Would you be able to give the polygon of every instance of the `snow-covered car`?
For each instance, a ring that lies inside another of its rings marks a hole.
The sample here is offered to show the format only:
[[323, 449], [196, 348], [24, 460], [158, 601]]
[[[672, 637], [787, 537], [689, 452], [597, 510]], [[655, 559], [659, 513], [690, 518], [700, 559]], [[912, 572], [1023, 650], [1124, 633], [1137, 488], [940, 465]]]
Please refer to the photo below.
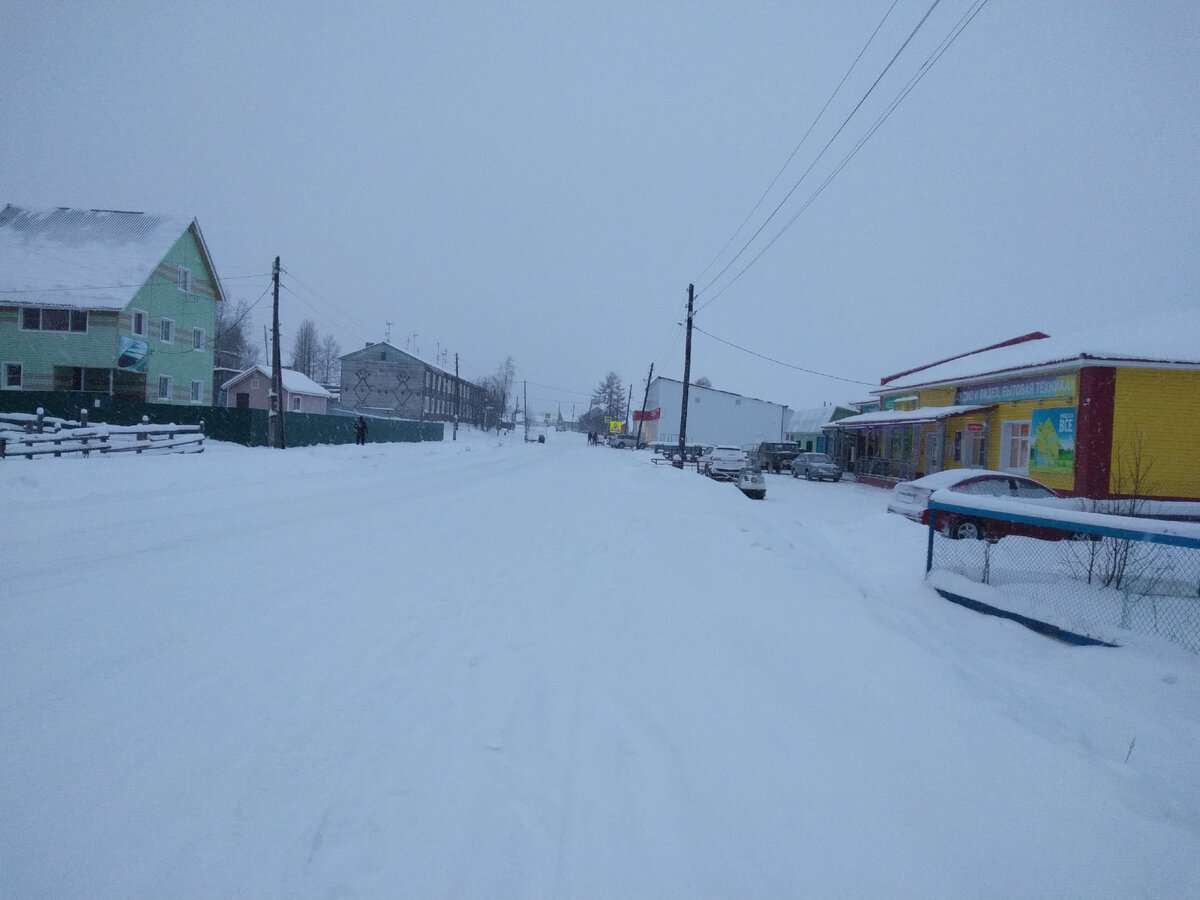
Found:
[[699, 471], [706, 476], [731, 480], [748, 464], [747, 453], [738, 447], [730, 445], [717, 445], [708, 447], [699, 457], [697, 463]]
[[791, 470], [793, 478], [804, 477], [808, 480], [816, 480], [821, 481], [827, 479], [836, 482], [841, 480], [842, 470], [828, 454], [821, 452], [802, 452], [792, 461]]
[[765, 499], [766, 487], [765, 480], [761, 469], [755, 466], [747, 466], [738, 473], [737, 484], [738, 489], [750, 499]]
[[[928, 505], [933, 492], [943, 489], [965, 495], [1029, 501], [1060, 497], [1052, 489], [1028, 477], [982, 469], [968, 468], [947, 470], [896, 485], [887, 508], [889, 512], [898, 514], [924, 525], [929, 525], [930, 510]], [[999, 539], [1006, 536], [1015, 535], [1051, 540], [1060, 540], [1074, 536], [1070, 532], [1029, 524], [991, 519], [984, 520], [967, 515], [940, 510], [936, 512], [935, 528], [948, 537], [959, 539]]]

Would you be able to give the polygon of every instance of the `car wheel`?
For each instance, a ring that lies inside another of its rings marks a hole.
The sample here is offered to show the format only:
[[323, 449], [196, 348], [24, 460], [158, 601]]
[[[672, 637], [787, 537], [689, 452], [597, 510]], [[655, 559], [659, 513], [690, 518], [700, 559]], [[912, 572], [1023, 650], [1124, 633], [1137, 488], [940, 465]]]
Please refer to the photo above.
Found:
[[972, 519], [963, 519], [956, 522], [951, 529], [951, 537], [958, 539], [971, 539], [980, 540], [985, 538], [984, 530], [981, 523]]
[[813, 476], [811, 470], [806, 470], [805, 472], [805, 476], [806, 480], [812, 481], [813, 480]]
[[799, 476], [797, 470], [793, 468], [791, 472], [793, 478], [798, 478]]

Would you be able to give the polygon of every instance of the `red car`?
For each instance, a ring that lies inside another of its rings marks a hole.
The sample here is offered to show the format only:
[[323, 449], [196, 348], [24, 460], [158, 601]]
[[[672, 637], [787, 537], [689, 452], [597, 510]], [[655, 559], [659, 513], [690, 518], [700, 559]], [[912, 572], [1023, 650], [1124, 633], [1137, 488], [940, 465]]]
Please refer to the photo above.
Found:
[[[928, 526], [930, 512], [928, 505], [931, 496], [936, 490], [944, 489], [965, 495], [964, 502], [971, 496], [1021, 500], [1041, 500], [1060, 497], [1054, 490], [1028, 477], [982, 469], [955, 469], [936, 473], [916, 480], [898, 484], [893, 491], [887, 510]], [[1015, 535], [1050, 540], [1061, 540], [1073, 537], [1072, 532], [1030, 524], [971, 516], [942, 510], [936, 512], [935, 528], [948, 537], [959, 539], [999, 539], [1006, 536]]]

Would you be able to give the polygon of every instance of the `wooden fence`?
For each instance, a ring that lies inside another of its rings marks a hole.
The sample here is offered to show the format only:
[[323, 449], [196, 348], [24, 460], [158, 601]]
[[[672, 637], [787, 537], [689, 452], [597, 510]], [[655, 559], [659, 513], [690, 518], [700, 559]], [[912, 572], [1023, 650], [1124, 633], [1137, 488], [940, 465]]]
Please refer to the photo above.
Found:
[[91, 455], [129, 452], [137, 454], [202, 453], [205, 435], [203, 419], [198, 424], [178, 425], [172, 424], [160, 425], [150, 424], [144, 415], [141, 424], [130, 426], [100, 424], [88, 426], [85, 410], [79, 422], [45, 416], [40, 408], [37, 414], [0, 414], [0, 459], [16, 458], [61, 457], [65, 454]]

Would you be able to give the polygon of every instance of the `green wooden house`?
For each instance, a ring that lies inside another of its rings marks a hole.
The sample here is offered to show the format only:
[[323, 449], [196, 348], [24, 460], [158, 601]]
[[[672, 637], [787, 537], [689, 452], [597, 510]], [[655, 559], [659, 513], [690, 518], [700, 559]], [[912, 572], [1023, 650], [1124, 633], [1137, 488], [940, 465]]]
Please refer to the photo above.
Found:
[[153, 403], [211, 405], [216, 304], [225, 297], [197, 222], [193, 219], [136, 212], [60, 208], [34, 209], [8, 204], [0, 212], [0, 390], [104, 392], [116, 398]]

